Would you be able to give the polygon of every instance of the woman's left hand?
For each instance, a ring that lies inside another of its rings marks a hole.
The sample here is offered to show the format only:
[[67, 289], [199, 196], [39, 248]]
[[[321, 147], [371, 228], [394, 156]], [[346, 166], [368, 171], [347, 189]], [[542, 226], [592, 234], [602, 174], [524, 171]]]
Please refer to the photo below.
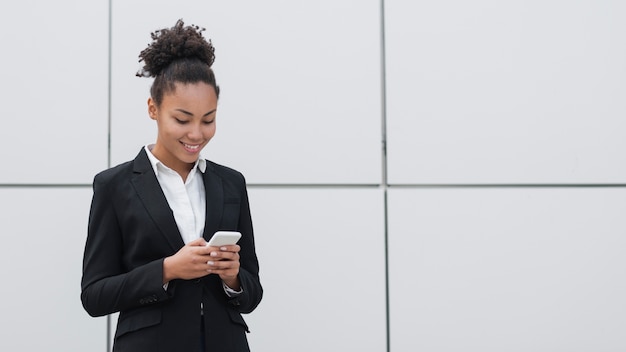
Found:
[[211, 274], [217, 274], [228, 287], [236, 291], [240, 290], [240, 283], [238, 277], [240, 265], [239, 259], [240, 259], [239, 253], [240, 249], [240, 245], [227, 245], [219, 247], [210, 247], [210, 255], [211, 259], [207, 262], [208, 267], [207, 271]]

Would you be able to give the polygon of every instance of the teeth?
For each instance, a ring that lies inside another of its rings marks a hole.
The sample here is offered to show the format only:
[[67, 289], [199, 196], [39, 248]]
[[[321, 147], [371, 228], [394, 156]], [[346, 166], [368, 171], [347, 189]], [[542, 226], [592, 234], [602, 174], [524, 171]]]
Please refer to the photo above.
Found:
[[197, 149], [201, 146], [200, 145], [196, 145], [194, 146], [183, 143], [186, 148], [191, 149]]

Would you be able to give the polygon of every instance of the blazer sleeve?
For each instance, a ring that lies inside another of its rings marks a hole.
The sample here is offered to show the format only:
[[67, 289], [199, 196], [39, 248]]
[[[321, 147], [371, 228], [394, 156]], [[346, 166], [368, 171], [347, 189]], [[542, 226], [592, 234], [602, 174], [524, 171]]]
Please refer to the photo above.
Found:
[[124, 263], [123, 256], [126, 247], [123, 242], [122, 231], [116, 211], [116, 203], [121, 202], [118, 198], [119, 192], [124, 192], [124, 186], [101, 174], [94, 177], [93, 188], [93, 195], [88, 224], [88, 231], [83, 260], [83, 274], [81, 282], [81, 299], [84, 309], [92, 316], [101, 316], [124, 310], [151, 304], [168, 299], [168, 295], [162, 286], [163, 268], [163, 258], [151, 261], [129, 270]]
[[236, 308], [241, 313], [250, 313], [257, 307], [261, 300], [263, 295], [263, 289], [260, 282], [259, 275], [259, 265], [256, 253], [254, 236], [248, 196], [247, 192], [245, 178], [239, 173], [240, 187], [242, 193], [240, 207], [240, 214], [238, 226], [238, 231], [242, 232], [242, 237], [240, 241], [240, 266], [239, 279], [244, 293], [230, 299], [229, 303]]

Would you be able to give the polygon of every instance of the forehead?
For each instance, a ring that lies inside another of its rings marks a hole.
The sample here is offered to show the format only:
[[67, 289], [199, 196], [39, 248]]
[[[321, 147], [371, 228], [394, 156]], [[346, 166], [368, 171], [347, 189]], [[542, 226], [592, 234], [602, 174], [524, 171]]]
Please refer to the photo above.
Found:
[[217, 105], [217, 95], [214, 87], [203, 82], [196, 83], [176, 83], [173, 90], [163, 95], [163, 104], [166, 105], [183, 106], [187, 107], [194, 106], [205, 107], [209, 108]]
[[203, 82], [189, 83], [182, 83], [178, 82], [174, 84], [173, 89], [169, 92], [164, 94], [164, 96], [170, 96], [186, 98], [187, 97], [201, 96], [206, 98], [208, 96], [216, 96], [216, 92], [214, 87], [208, 84]]

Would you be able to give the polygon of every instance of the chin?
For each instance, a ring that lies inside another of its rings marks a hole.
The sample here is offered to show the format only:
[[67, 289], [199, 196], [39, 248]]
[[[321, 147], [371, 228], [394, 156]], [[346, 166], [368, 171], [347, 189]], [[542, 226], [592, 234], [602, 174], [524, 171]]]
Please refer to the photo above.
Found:
[[199, 156], [194, 157], [190, 157], [188, 156], [184, 158], [179, 159], [188, 164], [192, 164], [196, 162], [198, 160]]

